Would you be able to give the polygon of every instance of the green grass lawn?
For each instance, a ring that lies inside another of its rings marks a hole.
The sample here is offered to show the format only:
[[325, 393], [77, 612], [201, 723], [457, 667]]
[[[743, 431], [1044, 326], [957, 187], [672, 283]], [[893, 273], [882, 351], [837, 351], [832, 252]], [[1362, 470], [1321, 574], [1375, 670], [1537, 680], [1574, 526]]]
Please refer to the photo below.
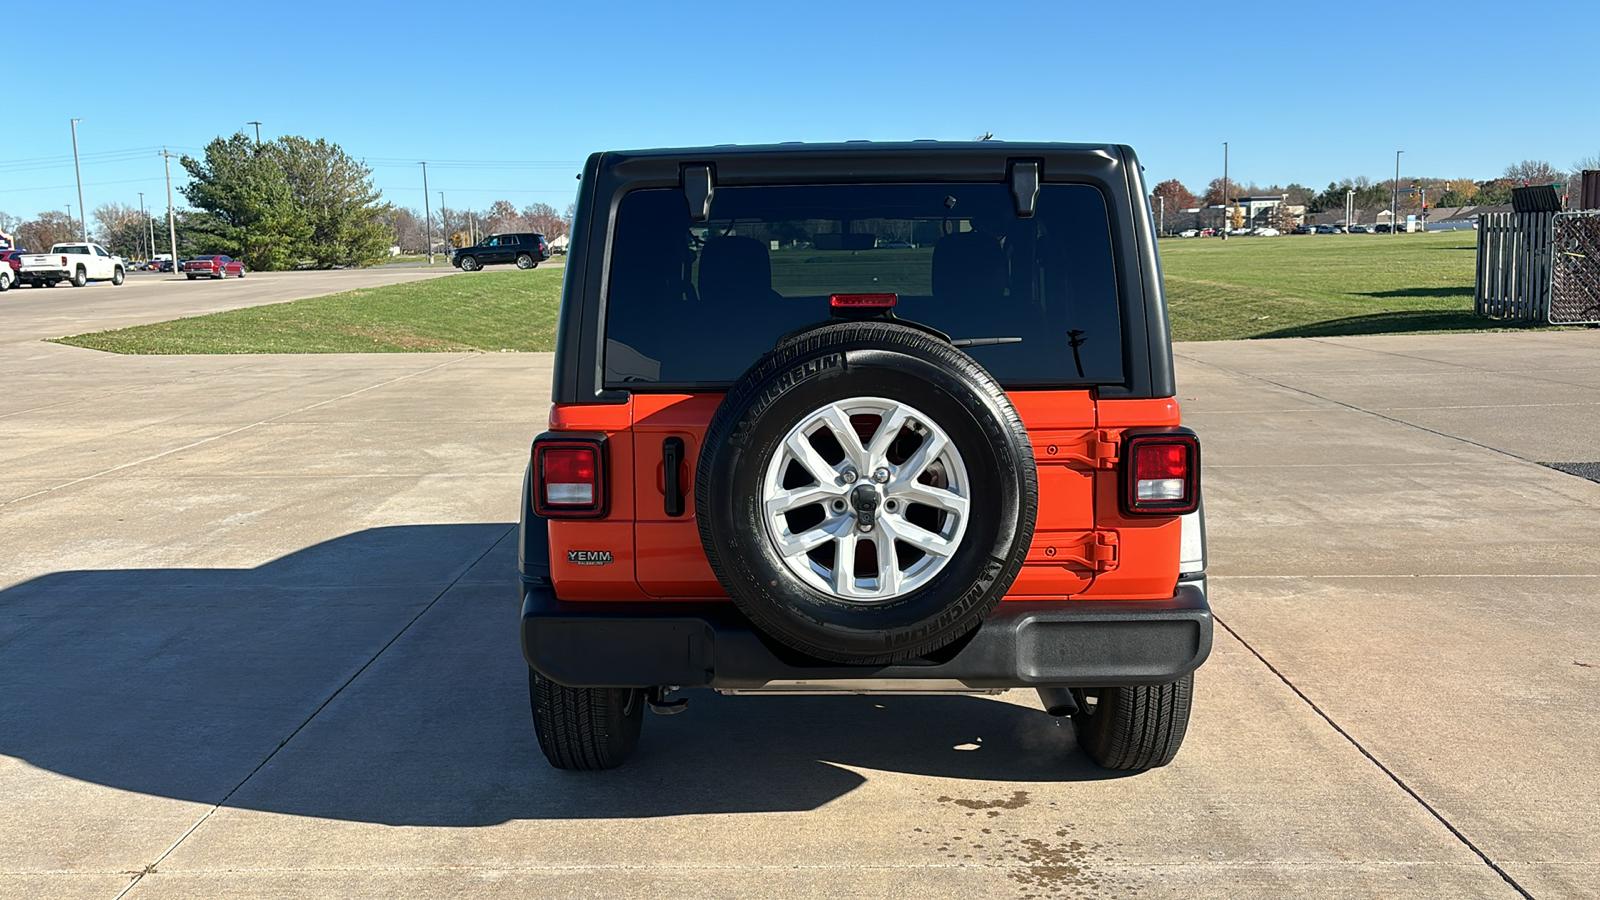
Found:
[[[1162, 240], [1160, 248], [1175, 340], [1199, 340], [1487, 330], [1507, 326], [1472, 315], [1475, 231], [1410, 235], [1318, 235], [1266, 238]], [[60, 339], [61, 343], [121, 353], [261, 353], [552, 350], [563, 269], [471, 273]], [[773, 255], [774, 280], [789, 289], [869, 290], [882, 284], [866, 269], [860, 283], [847, 286], [799, 284], [808, 274], [799, 253]], [[903, 266], [875, 270], [902, 290], [915, 291], [927, 277], [929, 250], [894, 251]]]
[[1402, 235], [1286, 235], [1273, 238], [1205, 239], [1167, 239], [1159, 243], [1174, 340], [1207, 340], [1416, 332], [1471, 331], [1495, 328], [1497, 323], [1472, 314], [1476, 232], [1460, 231]]
[[125, 329], [65, 337], [56, 342], [94, 349], [131, 354], [379, 352], [454, 351], [544, 351], [553, 349], [563, 269], [526, 271], [479, 272], [359, 290], [284, 303], [235, 310]]

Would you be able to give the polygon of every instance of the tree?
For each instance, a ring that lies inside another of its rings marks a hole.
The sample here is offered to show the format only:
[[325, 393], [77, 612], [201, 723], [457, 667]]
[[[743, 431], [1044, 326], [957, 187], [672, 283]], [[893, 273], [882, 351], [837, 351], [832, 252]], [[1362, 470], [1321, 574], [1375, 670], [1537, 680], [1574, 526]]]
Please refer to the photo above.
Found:
[[514, 232], [523, 230], [524, 224], [520, 215], [513, 204], [506, 200], [497, 200], [491, 206], [486, 216], [490, 230], [497, 233]]
[[[1219, 177], [1212, 180], [1208, 185], [1207, 190], [1201, 199], [1201, 203], [1206, 207], [1217, 206], [1223, 204], [1223, 179]], [[1227, 196], [1230, 203], [1236, 198], [1249, 195], [1251, 191], [1229, 179], [1228, 183]]]
[[1175, 213], [1181, 210], [1199, 207], [1199, 201], [1179, 180], [1171, 179], [1157, 185], [1152, 192], [1151, 199], [1153, 208], [1159, 208], [1161, 204], [1160, 198], [1164, 198], [1166, 207], [1169, 213]]
[[1287, 194], [1287, 203], [1296, 206], [1308, 206], [1310, 202], [1316, 193], [1313, 189], [1297, 183], [1292, 183], [1278, 193]]
[[241, 133], [228, 139], [218, 138], [206, 146], [203, 160], [185, 156], [180, 160], [192, 180], [181, 192], [200, 211], [192, 230], [207, 250], [241, 258], [251, 270], [285, 270], [298, 261], [312, 233], [311, 226], [298, 206], [277, 154], [262, 152], [262, 147]]
[[47, 251], [53, 244], [81, 240], [81, 231], [77, 219], [68, 218], [65, 212], [51, 210], [40, 214], [36, 219], [25, 222], [18, 226], [15, 231], [16, 246], [39, 252]]
[[371, 181], [371, 169], [347, 155], [340, 146], [320, 138], [314, 141], [300, 136], [284, 136], [264, 147], [261, 155], [273, 159], [286, 180], [291, 204], [301, 219], [301, 228], [309, 232], [298, 249], [298, 254], [321, 267], [370, 265], [387, 255], [395, 235], [380, 219], [387, 208]]
[[1473, 200], [1476, 205], [1502, 205], [1511, 203], [1512, 197], [1511, 190], [1522, 185], [1507, 177], [1480, 182]]
[[552, 240], [567, 233], [569, 229], [568, 222], [554, 207], [544, 203], [533, 203], [523, 209], [521, 217], [533, 231], [543, 234], [547, 240]]
[[1503, 177], [1515, 182], [1517, 186], [1564, 182], [1567, 174], [1557, 169], [1547, 162], [1535, 160], [1526, 160], [1507, 167]]
[[145, 216], [138, 208], [118, 203], [107, 203], [97, 207], [93, 214], [97, 224], [96, 239], [114, 254], [136, 259], [147, 259], [151, 254], [149, 230]]

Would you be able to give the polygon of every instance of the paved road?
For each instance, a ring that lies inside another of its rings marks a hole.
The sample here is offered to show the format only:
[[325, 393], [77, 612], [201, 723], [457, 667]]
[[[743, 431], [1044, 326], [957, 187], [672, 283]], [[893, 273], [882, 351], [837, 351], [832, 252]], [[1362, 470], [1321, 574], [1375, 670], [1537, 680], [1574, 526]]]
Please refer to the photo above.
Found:
[[455, 269], [399, 268], [253, 273], [244, 278], [188, 280], [179, 274], [132, 273], [121, 287], [100, 281], [78, 289], [64, 283], [52, 288], [14, 287], [0, 295], [0, 344], [124, 327], [244, 307], [289, 301], [359, 288], [407, 282], [453, 274]]
[[121, 357], [36, 342], [0, 346], [0, 897], [392, 896], [1019, 897], [1586, 897], [1600, 884], [1600, 704], [1600, 485], [1539, 464], [1600, 458], [1600, 331], [1183, 345], [1179, 351], [1181, 396], [1204, 441], [1218, 631], [1187, 744], [1172, 767], [1128, 778], [1096, 770], [1026, 691], [995, 698], [696, 698], [686, 715], [650, 718], [639, 758], [618, 773], [582, 775], [549, 770], [535, 748], [515, 641], [514, 520], [523, 459], [549, 392], [548, 354], [193, 357]]

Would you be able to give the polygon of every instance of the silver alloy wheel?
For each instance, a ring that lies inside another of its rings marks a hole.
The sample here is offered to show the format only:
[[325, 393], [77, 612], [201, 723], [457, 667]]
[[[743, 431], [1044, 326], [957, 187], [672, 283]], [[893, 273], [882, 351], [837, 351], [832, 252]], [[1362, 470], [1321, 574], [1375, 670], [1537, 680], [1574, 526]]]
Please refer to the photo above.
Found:
[[519, 254], [516, 259], [517, 267], [525, 270], [534, 268], [534, 263], [530, 254]]
[[466, 256], [461, 259], [460, 268], [465, 271], [475, 271], [478, 267], [477, 262], [475, 258], [471, 256]]
[[763, 519], [768, 536], [789, 569], [807, 585], [833, 597], [860, 602], [877, 602], [901, 597], [923, 586], [943, 569], [958, 548], [968, 522], [972, 487], [962, 458], [945, 431], [927, 415], [906, 404], [878, 397], [860, 397], [832, 403], [806, 415], [785, 437], [767, 466], [762, 486]]

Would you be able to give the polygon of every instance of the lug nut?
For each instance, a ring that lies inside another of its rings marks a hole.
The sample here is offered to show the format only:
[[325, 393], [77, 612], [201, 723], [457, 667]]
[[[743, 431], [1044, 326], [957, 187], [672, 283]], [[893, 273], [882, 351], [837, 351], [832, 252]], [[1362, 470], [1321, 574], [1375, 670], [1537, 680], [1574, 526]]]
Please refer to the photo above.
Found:
[[880, 484], [886, 483], [889, 479], [890, 475], [889, 470], [885, 467], [878, 467], [873, 474], [873, 480]]
[[858, 473], [852, 468], [844, 470], [841, 474], [843, 479], [846, 484], [852, 484], [856, 482], [858, 478]]

